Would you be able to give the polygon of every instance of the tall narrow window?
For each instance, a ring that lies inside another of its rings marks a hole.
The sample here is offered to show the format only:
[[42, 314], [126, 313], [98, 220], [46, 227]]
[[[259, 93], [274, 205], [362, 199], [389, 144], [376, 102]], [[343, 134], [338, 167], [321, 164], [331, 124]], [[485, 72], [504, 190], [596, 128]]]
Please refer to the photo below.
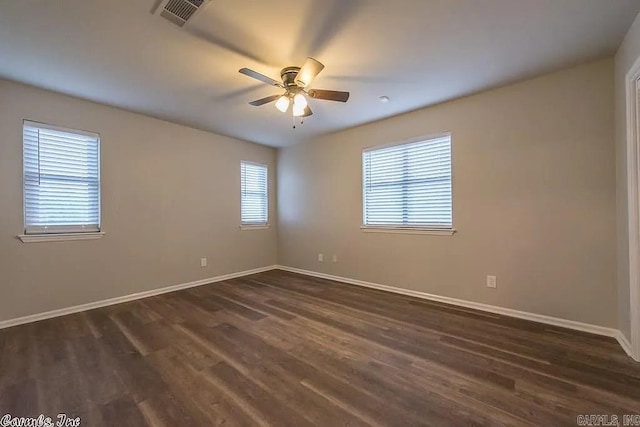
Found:
[[23, 126], [24, 207], [25, 234], [69, 233], [94, 232], [100, 231], [100, 206], [99, 135], [82, 131], [71, 130], [33, 122], [24, 121]]
[[267, 225], [268, 219], [268, 170], [266, 165], [242, 161], [241, 164], [241, 224], [251, 226], [262, 226]]
[[387, 228], [452, 229], [452, 184], [451, 161], [451, 138], [449, 134], [440, 137], [409, 143], [365, 150], [363, 154], [363, 226]]

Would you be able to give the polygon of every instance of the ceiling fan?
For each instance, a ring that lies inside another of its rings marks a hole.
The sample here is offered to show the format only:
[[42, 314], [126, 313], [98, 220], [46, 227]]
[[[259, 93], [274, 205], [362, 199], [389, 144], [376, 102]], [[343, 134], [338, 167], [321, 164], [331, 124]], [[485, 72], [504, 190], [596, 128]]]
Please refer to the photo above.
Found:
[[276, 94], [250, 102], [249, 104], [253, 106], [261, 106], [276, 101], [275, 107], [285, 114], [291, 105], [293, 117], [306, 117], [312, 115], [313, 113], [308, 103], [307, 97], [324, 100], [343, 102], [347, 102], [349, 98], [349, 92], [315, 89], [307, 89], [314, 79], [323, 70], [324, 65], [310, 56], [301, 67], [292, 66], [281, 69], [281, 82], [247, 68], [243, 68], [239, 70], [240, 73], [270, 85], [276, 86], [285, 90], [285, 94]]

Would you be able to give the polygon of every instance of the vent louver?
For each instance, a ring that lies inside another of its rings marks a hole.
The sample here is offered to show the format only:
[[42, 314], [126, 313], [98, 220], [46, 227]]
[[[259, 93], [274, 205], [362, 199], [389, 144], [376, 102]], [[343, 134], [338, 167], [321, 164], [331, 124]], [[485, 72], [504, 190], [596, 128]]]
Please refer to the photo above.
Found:
[[183, 26], [189, 19], [193, 17], [196, 12], [208, 2], [208, 0], [163, 0], [158, 10], [160, 10], [160, 15], [166, 19], [179, 26]]

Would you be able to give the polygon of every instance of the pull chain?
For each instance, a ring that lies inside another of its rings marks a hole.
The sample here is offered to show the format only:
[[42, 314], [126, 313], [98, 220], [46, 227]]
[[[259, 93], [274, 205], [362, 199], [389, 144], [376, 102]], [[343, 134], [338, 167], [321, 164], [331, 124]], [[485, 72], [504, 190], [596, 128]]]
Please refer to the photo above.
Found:
[[[296, 129], [296, 118], [298, 117], [294, 116], [293, 117], [293, 129]], [[302, 117], [300, 117], [300, 125], [303, 125], [304, 123], [304, 118]]]

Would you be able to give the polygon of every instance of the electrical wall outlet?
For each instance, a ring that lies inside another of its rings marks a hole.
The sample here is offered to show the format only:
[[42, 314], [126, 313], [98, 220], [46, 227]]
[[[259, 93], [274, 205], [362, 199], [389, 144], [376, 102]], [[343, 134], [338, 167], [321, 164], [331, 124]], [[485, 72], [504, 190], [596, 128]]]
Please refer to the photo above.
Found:
[[487, 278], [486, 282], [486, 286], [489, 288], [497, 288], [497, 280], [496, 276], [488, 275]]
[[321, 252], [319, 255], [318, 253], [318, 262], [324, 262], [324, 256]]
[[337, 263], [338, 261], [338, 256], [335, 254], [333, 254], [332, 257], [332, 261], [333, 263]]
[[201, 267], [203, 267], [203, 268], [207, 266], [207, 258], [205, 257], [206, 258], [201, 258], [200, 263]]

